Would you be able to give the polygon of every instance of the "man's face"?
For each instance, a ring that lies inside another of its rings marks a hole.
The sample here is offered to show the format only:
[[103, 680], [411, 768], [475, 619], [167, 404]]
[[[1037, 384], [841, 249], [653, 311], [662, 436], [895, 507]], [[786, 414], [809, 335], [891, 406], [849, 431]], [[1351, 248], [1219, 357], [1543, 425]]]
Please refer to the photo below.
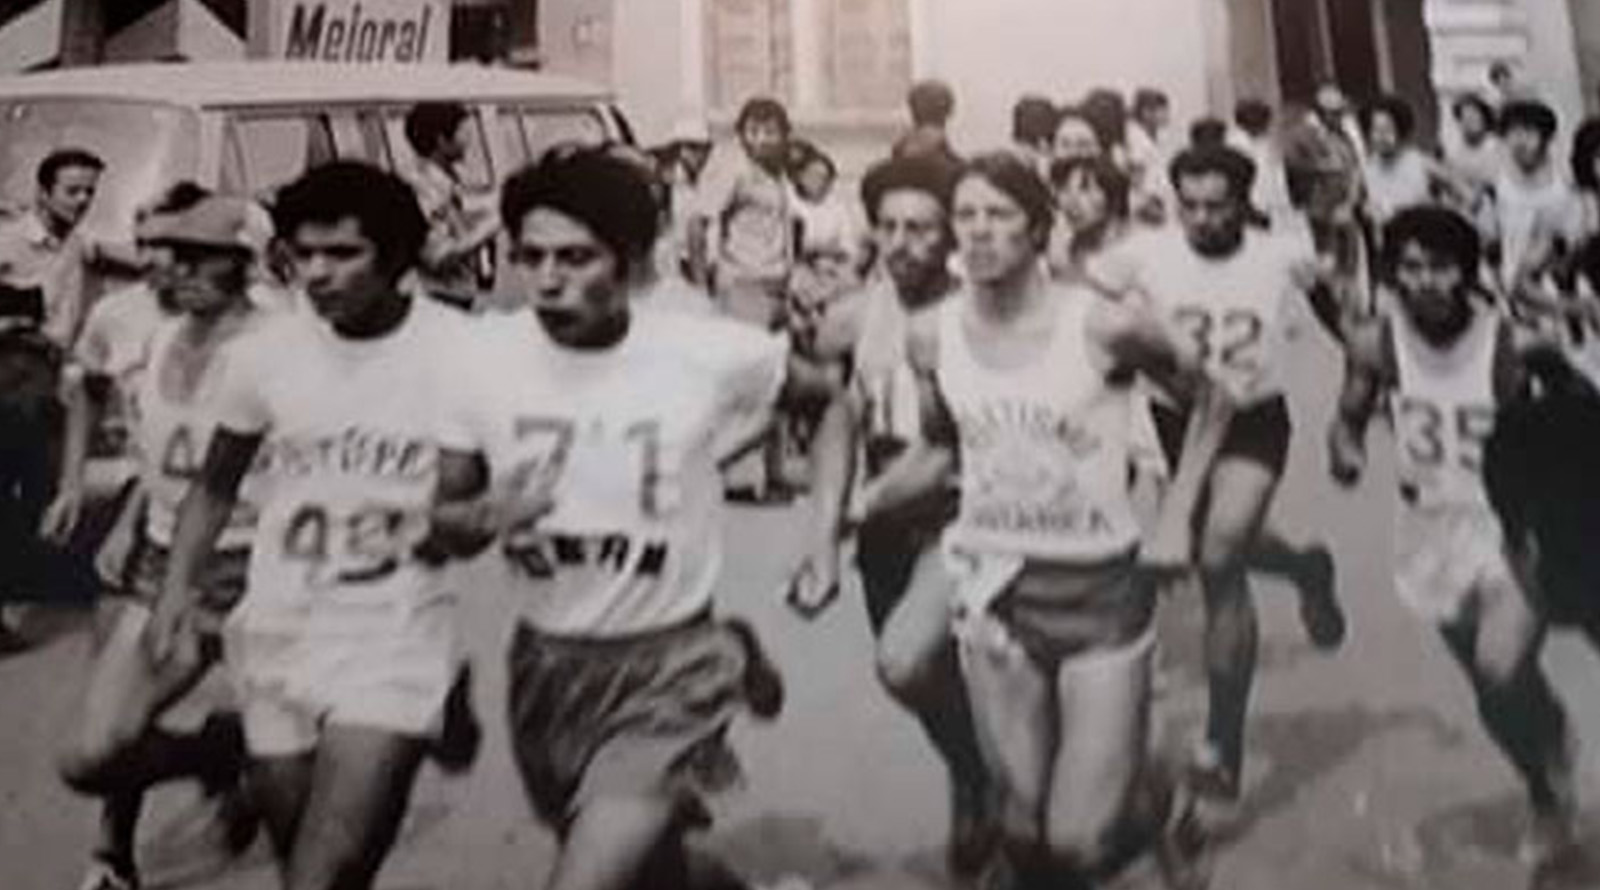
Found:
[[834, 183], [834, 173], [824, 161], [814, 160], [803, 166], [796, 178], [795, 185], [798, 192], [808, 201], [819, 202], [826, 198]]
[[916, 296], [945, 270], [951, 248], [946, 225], [946, 212], [936, 197], [925, 192], [911, 189], [888, 191], [880, 198], [874, 236], [885, 267], [901, 296]]
[[179, 243], [166, 244], [165, 271], [162, 276], [171, 306], [180, 312], [203, 317], [218, 314], [242, 297], [247, 259], [241, 252], [202, 245]]
[[1532, 171], [1544, 166], [1548, 156], [1548, 141], [1539, 130], [1525, 126], [1514, 126], [1505, 131], [1504, 138], [1507, 149], [1514, 162], [1525, 171]]
[[1372, 116], [1370, 125], [1369, 146], [1374, 153], [1385, 158], [1392, 158], [1399, 153], [1401, 142], [1398, 125], [1388, 113], [1377, 113]]
[[1148, 106], [1141, 110], [1140, 116], [1147, 130], [1153, 133], [1160, 133], [1170, 125], [1171, 115], [1170, 105], [1162, 104]]
[[518, 286], [527, 296], [545, 330], [558, 342], [574, 346], [594, 342], [595, 336], [627, 312], [627, 291], [623, 278], [623, 268], [614, 252], [604, 244], [585, 223], [558, 210], [536, 206], [525, 215], [510, 257]]
[[975, 284], [997, 284], [1020, 276], [1038, 264], [1039, 247], [1024, 208], [1017, 202], [981, 176], [968, 176], [961, 181], [954, 195], [953, 227], [969, 278]]
[[746, 122], [739, 132], [739, 138], [748, 156], [758, 164], [768, 169], [778, 169], [783, 163], [787, 150], [787, 138], [784, 129], [777, 121], [757, 118]]
[[1320, 88], [1315, 97], [1315, 110], [1325, 123], [1332, 125], [1337, 124], [1342, 118], [1346, 110], [1346, 104], [1343, 94], [1337, 88], [1329, 87]]
[[52, 185], [40, 189], [40, 205], [51, 222], [64, 229], [70, 229], [76, 226], [87, 213], [97, 191], [100, 172], [92, 167], [68, 166], [58, 170]]
[[1397, 258], [1394, 274], [1399, 303], [1409, 319], [1424, 333], [1442, 336], [1458, 329], [1469, 310], [1466, 271], [1452, 258], [1443, 253], [1428, 250], [1414, 240], [1403, 245]]
[[1061, 122], [1055, 133], [1052, 148], [1052, 156], [1057, 159], [1096, 157], [1102, 153], [1102, 147], [1097, 135], [1087, 122], [1077, 118], [1067, 118]]
[[333, 224], [309, 221], [301, 224], [288, 238], [288, 249], [295, 280], [304, 290], [318, 314], [336, 327], [345, 326], [367, 315], [383, 301], [395, 297], [399, 271], [385, 268], [376, 245], [363, 231], [358, 218], [346, 217]]
[[442, 162], [451, 166], [461, 163], [466, 157], [471, 123], [470, 119], [464, 118], [452, 133], [440, 141], [436, 148], [436, 153]]
[[1242, 198], [1234, 194], [1228, 178], [1219, 172], [1182, 176], [1177, 185], [1178, 217], [1188, 240], [1195, 250], [1205, 256], [1225, 256], [1236, 250], [1242, 242], [1245, 218]]
[[1108, 213], [1108, 197], [1088, 168], [1078, 167], [1071, 172], [1056, 191], [1057, 205], [1066, 221], [1075, 229], [1085, 229], [1105, 221]]
[[1471, 141], [1476, 141], [1486, 135], [1488, 131], [1488, 122], [1479, 106], [1469, 104], [1462, 107], [1457, 117], [1458, 126], [1463, 137]]

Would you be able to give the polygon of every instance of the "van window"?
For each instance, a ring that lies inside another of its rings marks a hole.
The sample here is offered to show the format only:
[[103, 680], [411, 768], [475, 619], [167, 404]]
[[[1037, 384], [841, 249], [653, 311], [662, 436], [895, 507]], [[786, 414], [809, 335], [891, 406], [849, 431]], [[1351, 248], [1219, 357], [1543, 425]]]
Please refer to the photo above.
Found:
[[552, 146], [567, 142], [598, 144], [606, 139], [606, 129], [599, 115], [591, 110], [557, 110], [522, 108], [504, 108], [500, 113], [516, 130], [524, 163], [536, 161]]
[[298, 113], [284, 116], [240, 116], [229, 123], [221, 180], [225, 189], [259, 197], [297, 178], [309, 168], [333, 160], [337, 156], [332, 126], [327, 116], [319, 113]]
[[386, 169], [394, 167], [381, 126], [381, 121], [373, 111], [359, 112], [349, 109], [329, 111], [328, 118], [338, 156], [342, 159], [364, 161]]
[[[466, 138], [465, 155], [456, 168], [461, 184], [469, 190], [488, 190], [497, 187], [495, 171], [490, 157], [484, 125], [477, 108], [468, 106], [469, 116], [464, 125], [464, 134]], [[403, 176], [413, 176], [418, 169], [418, 160], [405, 136], [404, 123], [408, 109], [402, 107], [390, 111], [386, 129], [395, 170]]]

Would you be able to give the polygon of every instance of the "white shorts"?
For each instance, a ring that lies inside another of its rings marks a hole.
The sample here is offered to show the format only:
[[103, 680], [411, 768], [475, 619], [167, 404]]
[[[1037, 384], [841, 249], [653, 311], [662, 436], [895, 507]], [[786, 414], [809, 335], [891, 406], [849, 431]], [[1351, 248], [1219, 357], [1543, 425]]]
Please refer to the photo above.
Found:
[[279, 757], [304, 753], [315, 749], [325, 725], [334, 724], [374, 729], [417, 738], [435, 737], [442, 727], [444, 705], [461, 663], [456, 644], [453, 608], [443, 607], [414, 615], [404, 623], [368, 633], [353, 632], [353, 628], [296, 627], [287, 621], [274, 627], [242, 615], [243, 620], [230, 622], [225, 632], [224, 659], [238, 694], [247, 748], [254, 757]]
[[1420, 617], [1443, 625], [1461, 619], [1480, 597], [1496, 591], [1515, 588], [1515, 579], [1504, 551], [1502, 532], [1496, 517], [1486, 508], [1438, 508], [1416, 507], [1401, 509], [1396, 528], [1396, 594]]

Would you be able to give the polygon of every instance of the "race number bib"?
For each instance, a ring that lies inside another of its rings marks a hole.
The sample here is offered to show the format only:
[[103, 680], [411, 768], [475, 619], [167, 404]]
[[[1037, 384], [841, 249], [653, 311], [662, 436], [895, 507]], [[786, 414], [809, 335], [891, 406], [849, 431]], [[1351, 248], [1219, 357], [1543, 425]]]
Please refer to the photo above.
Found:
[[389, 505], [373, 503], [351, 509], [308, 503], [293, 511], [284, 531], [281, 549], [287, 563], [301, 572], [305, 587], [314, 591], [371, 585], [394, 575], [408, 558], [411, 548], [420, 542], [426, 530], [426, 522], [414, 512]]
[[1265, 370], [1265, 342], [1266, 324], [1260, 314], [1250, 309], [1232, 308], [1215, 311], [1191, 305], [1178, 308], [1173, 315], [1174, 320], [1208, 372], [1218, 379], [1246, 383], [1259, 377]]

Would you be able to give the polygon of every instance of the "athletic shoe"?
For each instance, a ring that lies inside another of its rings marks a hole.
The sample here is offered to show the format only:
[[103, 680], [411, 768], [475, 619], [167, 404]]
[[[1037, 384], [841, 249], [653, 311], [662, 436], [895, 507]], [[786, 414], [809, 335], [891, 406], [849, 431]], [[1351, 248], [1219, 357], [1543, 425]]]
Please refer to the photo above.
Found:
[[1319, 545], [1312, 548], [1304, 558], [1304, 566], [1298, 574], [1298, 579], [1301, 621], [1312, 644], [1319, 650], [1330, 651], [1338, 649], [1346, 638], [1347, 622], [1336, 594], [1336, 566], [1332, 556], [1326, 547]]
[[140, 890], [141, 885], [137, 873], [130, 867], [119, 867], [97, 857], [92, 862], [79, 886], [79, 890]]
[[460, 775], [468, 771], [476, 761], [482, 742], [482, 728], [471, 702], [471, 665], [466, 665], [461, 669], [445, 703], [443, 724], [440, 734], [429, 744], [428, 755], [447, 775]]
[[778, 669], [769, 658], [754, 628], [743, 618], [731, 618], [724, 621], [724, 625], [737, 636], [746, 651], [746, 664], [743, 681], [745, 697], [751, 711], [756, 717], [766, 720], [775, 719], [784, 708], [785, 690], [783, 679]]

